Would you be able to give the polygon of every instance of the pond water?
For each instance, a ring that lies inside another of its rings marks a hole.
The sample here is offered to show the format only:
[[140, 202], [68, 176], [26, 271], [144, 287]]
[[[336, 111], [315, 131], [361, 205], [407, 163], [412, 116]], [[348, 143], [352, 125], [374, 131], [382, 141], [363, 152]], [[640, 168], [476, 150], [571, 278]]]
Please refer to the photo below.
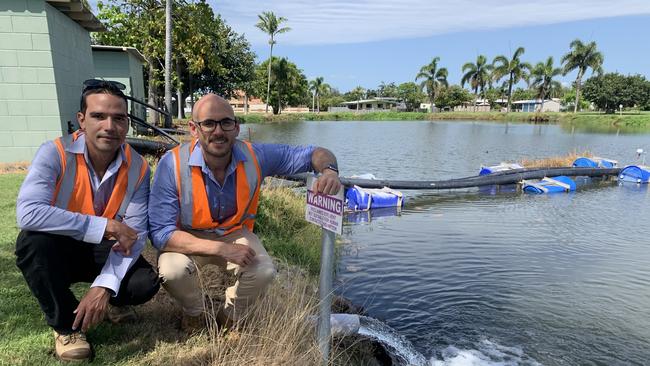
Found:
[[[481, 194], [478, 190], [448, 191], [405, 191], [407, 201], [399, 216], [365, 215], [351, 216], [343, 229], [344, 246], [337, 267], [337, 292], [364, 306], [369, 315], [382, 320], [405, 336], [434, 365], [621, 365], [650, 363], [650, 192], [647, 186], [602, 183], [582, 187], [576, 193], [551, 195]], [[550, 125], [507, 124], [482, 122], [347, 122], [307, 122], [273, 125], [242, 125], [241, 137], [251, 136], [253, 141], [319, 145], [329, 148], [337, 155], [342, 176], [371, 173], [380, 178], [406, 180], [434, 180], [475, 175], [482, 164], [493, 165], [505, 161], [563, 155], [575, 151], [586, 151], [627, 164], [637, 163], [636, 148], [650, 149], [650, 134], [592, 133]]]

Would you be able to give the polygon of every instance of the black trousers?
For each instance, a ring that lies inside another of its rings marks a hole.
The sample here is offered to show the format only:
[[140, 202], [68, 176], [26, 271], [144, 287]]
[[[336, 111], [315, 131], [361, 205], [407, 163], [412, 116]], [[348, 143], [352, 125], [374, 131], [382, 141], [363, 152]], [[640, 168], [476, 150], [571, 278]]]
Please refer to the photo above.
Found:
[[[105, 240], [98, 245], [75, 240], [69, 237], [41, 232], [21, 231], [17, 239], [16, 248], [17, 263], [31, 291], [37, 299], [49, 325], [60, 334], [67, 334], [71, 332], [75, 314], [72, 313], [80, 303], [70, 289], [71, 284], [81, 282], [92, 283], [103, 267], [107, 259], [114, 241]], [[153, 268], [141, 255], [127, 273], [122, 281], [117, 297], [110, 297], [110, 304], [117, 306], [142, 304], [151, 299], [159, 290], [159, 278]]]

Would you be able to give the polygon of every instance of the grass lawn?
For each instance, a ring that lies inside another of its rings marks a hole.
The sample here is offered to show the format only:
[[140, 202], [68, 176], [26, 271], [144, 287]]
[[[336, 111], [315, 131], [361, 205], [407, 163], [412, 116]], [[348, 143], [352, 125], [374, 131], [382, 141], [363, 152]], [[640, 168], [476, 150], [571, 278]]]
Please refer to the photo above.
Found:
[[[0, 338], [4, 341], [0, 342], [0, 365], [43, 365], [58, 364], [53, 355], [53, 337], [51, 329], [47, 326], [44, 317], [36, 300], [32, 295], [15, 263], [15, 240], [19, 232], [15, 216], [15, 203], [19, 187], [25, 174], [0, 174], [0, 208], [4, 213], [0, 218], [0, 281]], [[88, 334], [89, 341], [97, 345], [95, 349], [97, 356], [93, 364], [128, 364], [156, 346], [158, 342], [173, 341], [177, 332], [164, 329], [168, 320], [157, 319], [139, 310], [145, 321], [137, 324], [112, 326], [101, 324]], [[73, 287], [78, 296], [84, 293], [88, 286], [79, 284]], [[149, 310], [160, 307], [160, 303], [148, 305]], [[175, 315], [168, 312], [160, 315], [169, 317]]]
[[[288, 274], [285, 268], [263, 302], [256, 324], [262, 324], [253, 331], [224, 337], [199, 335], [188, 338], [177, 329], [180, 311], [162, 289], [151, 302], [135, 308], [142, 319], [137, 324], [114, 325], [103, 323], [89, 332], [88, 339], [94, 345], [96, 357], [92, 365], [224, 363], [226, 359], [230, 365], [273, 364], [317, 364], [319, 359], [318, 349], [312, 337], [313, 330], [306, 325], [304, 318], [316, 310], [313, 300], [313, 277], [306, 274], [318, 272], [320, 240], [320, 230], [302, 220], [304, 213], [303, 200], [285, 189], [273, 189], [262, 193], [257, 231], [263, 239], [268, 250], [283, 263], [299, 264], [304, 268], [291, 266]], [[53, 336], [36, 301], [15, 264], [15, 240], [18, 234], [15, 215], [15, 201], [24, 173], [0, 174], [0, 208], [4, 213], [0, 218], [0, 336], [0, 365], [45, 365], [58, 364], [53, 355]], [[216, 285], [204, 290], [208, 295], [221, 296], [225, 284], [216, 281]], [[74, 289], [78, 296], [84, 293], [88, 285], [75, 285]], [[151, 262], [156, 254], [148, 248], [145, 255]]]

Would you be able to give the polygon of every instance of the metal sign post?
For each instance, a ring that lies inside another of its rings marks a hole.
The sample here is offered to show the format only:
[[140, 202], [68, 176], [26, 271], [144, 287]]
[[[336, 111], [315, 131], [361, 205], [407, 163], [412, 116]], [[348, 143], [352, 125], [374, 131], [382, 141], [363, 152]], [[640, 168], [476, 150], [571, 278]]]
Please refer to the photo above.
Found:
[[330, 321], [332, 298], [333, 263], [334, 251], [334, 242], [335, 234], [328, 230], [322, 229], [321, 267], [320, 269], [319, 292], [320, 306], [319, 313], [318, 336], [319, 347], [323, 358], [323, 365], [327, 365], [329, 362], [331, 326]]
[[307, 191], [306, 220], [322, 227], [321, 253], [321, 263], [319, 285], [319, 296], [320, 302], [319, 309], [318, 332], [318, 341], [322, 356], [323, 365], [329, 364], [331, 329], [330, 318], [332, 299], [333, 265], [335, 232], [341, 234], [342, 230], [343, 200], [343, 189], [342, 187], [336, 195], [325, 195], [316, 192], [314, 188], [315, 177], [308, 177], [307, 182]]

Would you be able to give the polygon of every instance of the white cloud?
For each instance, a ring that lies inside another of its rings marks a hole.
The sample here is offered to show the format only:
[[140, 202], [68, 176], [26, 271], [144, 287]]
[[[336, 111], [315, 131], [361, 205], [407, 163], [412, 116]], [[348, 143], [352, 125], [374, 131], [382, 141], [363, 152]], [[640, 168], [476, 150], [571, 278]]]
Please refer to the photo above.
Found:
[[298, 0], [266, 1], [256, 0], [208, 0], [214, 8], [237, 32], [242, 33], [254, 44], [264, 44], [267, 40], [266, 36], [254, 26], [257, 21], [257, 15], [264, 11], [272, 11], [277, 15], [287, 18], [292, 31], [279, 36], [283, 44], [327, 44], [350, 43], [421, 37], [460, 31], [472, 31], [519, 26], [541, 25], [588, 19], [632, 15], [650, 14], [650, 0], [552, 0], [540, 1], [508, 0], [361, 0], [357, 1], [331, 0], [316, 1]]

